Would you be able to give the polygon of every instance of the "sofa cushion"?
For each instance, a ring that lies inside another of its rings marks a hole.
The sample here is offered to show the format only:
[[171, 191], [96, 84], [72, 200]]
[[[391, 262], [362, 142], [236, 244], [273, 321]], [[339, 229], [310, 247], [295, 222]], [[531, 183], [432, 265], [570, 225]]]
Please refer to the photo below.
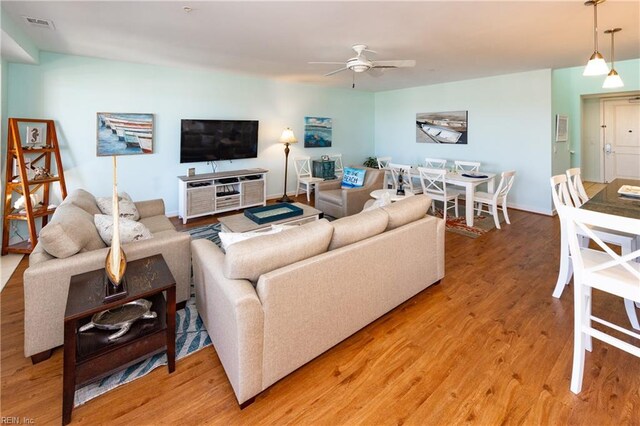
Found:
[[154, 234], [160, 232], [170, 230], [175, 230], [175, 229], [170, 220], [166, 216], [162, 215], [147, 217], [139, 220], [139, 222], [149, 229], [150, 232]]
[[97, 205], [95, 197], [90, 193], [82, 189], [77, 189], [69, 194], [65, 199], [63, 203], [71, 203], [79, 207], [85, 211], [92, 215], [101, 214], [101, 212]]
[[40, 231], [39, 238], [39, 242], [42, 243], [44, 250], [51, 255], [58, 258], [65, 258], [73, 255], [81, 251], [87, 251], [94, 250], [106, 247], [97, 231], [93, 221], [93, 215], [72, 203], [66, 203], [60, 205], [56, 210], [49, 223]]
[[413, 196], [407, 197], [388, 206], [380, 207], [389, 215], [389, 220], [387, 226], [387, 230], [391, 230], [425, 217], [428, 209], [430, 207], [431, 201], [430, 196], [422, 195]]
[[[131, 220], [130, 219], [120, 218], [119, 223], [119, 228], [120, 242], [124, 244], [135, 241], [143, 240], [152, 238], [153, 236], [147, 227], [145, 227], [142, 223]], [[105, 215], [94, 215], [94, 222], [100, 236], [105, 243], [109, 246], [112, 244], [113, 232], [113, 227], [114, 223], [113, 216]]]
[[334, 228], [333, 235], [329, 246], [329, 250], [336, 249], [356, 242], [384, 232], [387, 226], [389, 219], [388, 214], [380, 209], [376, 209], [371, 211], [362, 212], [355, 215], [344, 217], [330, 223]]
[[224, 261], [224, 274], [227, 279], [246, 279], [255, 283], [262, 274], [311, 257], [327, 251], [333, 232], [333, 227], [326, 219], [322, 219], [301, 225], [295, 228], [285, 230], [279, 233], [262, 236], [236, 243], [228, 247]]
[[[119, 215], [120, 217], [136, 221], [140, 219], [140, 215], [135, 204], [126, 192], [123, 192], [117, 195], [119, 199], [118, 203]], [[102, 214], [109, 215], [113, 215], [113, 204], [112, 197], [96, 197], [96, 202]]]

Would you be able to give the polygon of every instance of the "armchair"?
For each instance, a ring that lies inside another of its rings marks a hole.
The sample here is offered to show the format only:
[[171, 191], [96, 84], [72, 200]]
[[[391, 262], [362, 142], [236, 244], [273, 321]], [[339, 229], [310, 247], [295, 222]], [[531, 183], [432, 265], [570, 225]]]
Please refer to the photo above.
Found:
[[352, 215], [362, 211], [364, 205], [370, 198], [370, 192], [377, 189], [382, 189], [385, 175], [385, 171], [371, 168], [365, 168], [366, 172], [363, 186], [359, 188], [355, 188], [341, 189], [341, 180], [327, 181], [317, 184], [315, 195], [315, 207], [330, 216], [338, 218]]

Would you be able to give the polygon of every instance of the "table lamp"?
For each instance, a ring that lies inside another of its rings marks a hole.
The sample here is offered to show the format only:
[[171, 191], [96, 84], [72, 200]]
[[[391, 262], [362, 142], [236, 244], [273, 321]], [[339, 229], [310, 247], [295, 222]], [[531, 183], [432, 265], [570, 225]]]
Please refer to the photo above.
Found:
[[290, 150], [288, 145], [298, 142], [291, 128], [287, 127], [282, 133], [279, 142], [285, 144], [285, 164], [284, 187], [283, 196], [275, 201], [280, 202], [290, 202], [294, 201], [287, 195], [287, 185], [288, 163], [288, 157]]

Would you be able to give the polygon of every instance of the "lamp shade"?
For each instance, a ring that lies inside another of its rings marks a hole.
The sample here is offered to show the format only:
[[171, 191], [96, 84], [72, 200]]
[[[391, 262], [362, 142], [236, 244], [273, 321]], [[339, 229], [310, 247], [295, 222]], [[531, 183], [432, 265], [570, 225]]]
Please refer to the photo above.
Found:
[[291, 128], [288, 128], [284, 129], [281, 136], [279, 140], [280, 143], [290, 143], [288, 144], [296, 143], [298, 142]]
[[619, 88], [624, 86], [624, 84], [621, 78], [615, 70], [616, 69], [612, 69], [605, 80], [602, 87], [607, 89], [612, 88]]
[[587, 64], [583, 73], [583, 76], [593, 76], [604, 75], [609, 72], [609, 68], [603, 57], [600, 53], [596, 51], [593, 54]]

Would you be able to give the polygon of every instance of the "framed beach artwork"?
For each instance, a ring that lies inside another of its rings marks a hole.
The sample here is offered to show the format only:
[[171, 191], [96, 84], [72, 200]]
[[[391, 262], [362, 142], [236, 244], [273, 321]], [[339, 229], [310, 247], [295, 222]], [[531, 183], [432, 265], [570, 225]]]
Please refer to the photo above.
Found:
[[97, 115], [97, 156], [104, 156], [129, 155], [142, 154], [149, 154], [153, 152], [153, 114], [131, 113], [105, 113], [99, 112]]
[[568, 116], [559, 114], [556, 114], [556, 129], [555, 142], [566, 142], [568, 139]]
[[310, 117], [305, 117], [304, 148], [313, 148], [332, 147], [332, 118]]
[[26, 127], [26, 136], [25, 140], [27, 148], [34, 148], [44, 146], [44, 141], [46, 129], [46, 125], [31, 125]]
[[416, 143], [468, 144], [467, 136], [468, 130], [468, 111], [452, 111], [450, 112], [420, 113], [416, 113]]

